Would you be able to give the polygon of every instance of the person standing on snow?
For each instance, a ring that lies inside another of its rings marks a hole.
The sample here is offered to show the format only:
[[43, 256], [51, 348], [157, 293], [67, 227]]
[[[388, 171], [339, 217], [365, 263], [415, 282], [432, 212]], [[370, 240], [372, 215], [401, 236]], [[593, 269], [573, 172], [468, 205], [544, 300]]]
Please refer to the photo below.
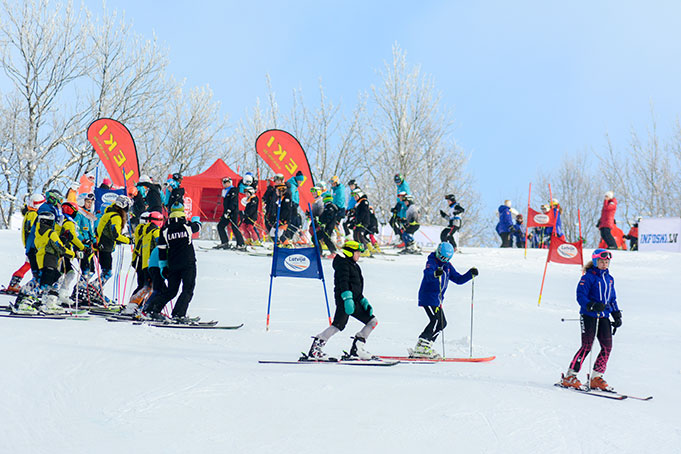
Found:
[[[24, 216], [23, 220], [21, 233], [24, 249], [26, 249], [28, 237], [33, 228], [38, 216], [38, 209], [45, 201], [45, 197], [39, 193], [31, 196], [31, 200], [27, 203], [22, 211]], [[9, 285], [5, 291], [10, 294], [17, 294], [21, 288], [20, 284], [27, 271], [33, 268], [36, 270], [39, 268], [35, 264], [35, 257], [33, 257], [34, 266], [33, 267], [27, 255], [24, 264], [12, 274]], [[37, 276], [32, 278], [37, 282]]]
[[461, 285], [469, 281], [479, 274], [476, 267], [471, 268], [463, 275], [459, 274], [450, 263], [455, 248], [448, 242], [443, 242], [428, 256], [418, 295], [418, 305], [424, 309], [430, 321], [419, 336], [415, 349], [409, 351], [409, 356], [417, 358], [442, 358], [432, 347], [434, 342], [439, 334], [447, 325], [443, 310], [442, 303], [449, 281]]
[[331, 189], [333, 200], [333, 204], [337, 207], [336, 220], [336, 224], [340, 224], [346, 214], [346, 200], [345, 189], [344, 185], [342, 185], [338, 176], [332, 176], [331, 180]]
[[499, 206], [498, 211], [499, 220], [496, 226], [496, 230], [502, 241], [501, 248], [507, 248], [512, 247], [512, 240], [511, 236], [513, 228], [513, 218], [511, 212], [511, 208], [512, 204], [510, 200], [505, 200], [503, 205]]
[[612, 191], [605, 192], [605, 194], [600, 218], [597, 225], [599, 229], [602, 238], [606, 243], [608, 249], [617, 249], [617, 243], [612, 234], [611, 230], [614, 226], [614, 222], [617, 205], [617, 201]]
[[193, 296], [196, 280], [196, 258], [192, 240], [192, 234], [200, 232], [201, 224], [197, 215], [190, 222], [186, 221], [183, 205], [176, 204], [172, 207], [168, 223], [161, 228], [159, 235], [158, 249], [160, 269], [167, 267], [168, 286], [164, 291], [153, 294], [149, 299], [146, 306], [147, 314], [152, 320], [165, 320], [161, 313], [166, 304], [176, 296], [182, 284], [182, 290], [172, 311], [173, 322], [180, 323], [186, 323], [190, 321], [186, 316], [189, 304]]
[[453, 246], [455, 253], [457, 249], [457, 245], [453, 235], [461, 228], [461, 219], [459, 215], [464, 212], [464, 208], [457, 202], [455, 197], [453, 194], [449, 194], [444, 197], [448, 204], [448, 213], [440, 209], [440, 214], [443, 218], [448, 220], [448, 227], [442, 230], [440, 237], [441, 237], [441, 242], [449, 242]]
[[518, 248], [525, 248], [526, 228], [524, 224], [524, 219], [522, 214], [518, 214], [515, 216], [516, 222], [514, 225], [514, 230], [512, 234], [513, 239], [515, 239], [515, 246]]
[[[592, 261], [585, 266], [584, 273], [577, 287], [577, 301], [580, 305], [581, 345], [570, 364], [567, 373], [562, 375], [561, 386], [566, 387], [580, 388], [582, 384], [577, 377], [583, 362], [592, 349], [594, 337], [598, 338], [601, 349], [595, 361], [593, 372], [588, 387], [592, 389], [598, 389], [606, 391], [613, 391], [603, 378], [612, 347], [612, 337], [617, 329], [622, 325], [622, 317], [617, 303], [613, 277], [609, 273], [609, 267], [612, 256], [610, 252], [604, 249], [596, 249], [592, 255]], [[613, 322], [609, 321], [612, 314]]]
[[99, 290], [103, 292], [103, 287], [112, 275], [112, 270], [113, 264], [112, 254], [117, 244], [130, 244], [131, 240], [122, 233], [128, 219], [128, 211], [132, 202], [127, 196], [119, 195], [114, 202], [107, 208], [97, 224], [96, 235], [98, 258], [101, 269], [101, 276], [98, 278], [101, 285]]
[[342, 331], [346, 326], [350, 316], [365, 324], [354, 336], [348, 359], [359, 359], [368, 360], [374, 357], [364, 348], [368, 337], [378, 324], [377, 318], [373, 314], [373, 308], [363, 293], [364, 281], [360, 267], [357, 263], [363, 250], [363, 245], [356, 241], [347, 241], [333, 260], [334, 276], [334, 292], [336, 308], [332, 325], [313, 337], [313, 342], [308, 354], [303, 356], [301, 360], [323, 361], [330, 359], [322, 349], [332, 336]]
[[404, 195], [404, 203], [407, 208], [405, 213], [404, 228], [401, 238], [404, 244], [404, 250], [399, 253], [420, 253], [418, 246], [415, 244], [414, 233], [420, 228], [419, 219], [419, 207], [414, 202], [414, 197], [411, 195]]
[[223, 214], [217, 226], [217, 228], [221, 243], [217, 248], [227, 249], [229, 246], [229, 238], [228, 233], [230, 228], [236, 242], [236, 249], [241, 250], [245, 250], [245, 246], [243, 237], [238, 227], [238, 189], [232, 185], [232, 180], [229, 176], [222, 179], [223, 188], [222, 192], [223, 200]]

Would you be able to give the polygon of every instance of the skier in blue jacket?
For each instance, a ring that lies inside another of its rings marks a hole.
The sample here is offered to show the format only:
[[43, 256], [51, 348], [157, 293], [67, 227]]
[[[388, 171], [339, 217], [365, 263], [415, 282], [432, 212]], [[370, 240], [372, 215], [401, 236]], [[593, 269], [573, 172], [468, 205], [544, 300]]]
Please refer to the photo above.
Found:
[[454, 253], [454, 247], [448, 242], [441, 242], [436, 250], [428, 256], [418, 295], [418, 305], [424, 309], [430, 321], [419, 336], [416, 346], [413, 350], [409, 349], [409, 357], [426, 358], [440, 358], [439, 354], [433, 350], [432, 346], [439, 333], [445, 328], [447, 323], [443, 311], [442, 303], [449, 281], [461, 285], [469, 281], [479, 274], [476, 267], [471, 268], [463, 275], [459, 274], [451, 264], [450, 261]]
[[513, 217], [511, 213], [511, 200], [505, 200], [504, 204], [498, 207], [499, 221], [496, 226], [496, 231], [499, 235], [502, 241], [501, 248], [512, 247], [512, 239], [511, 235], [514, 229], [513, 224]]
[[[596, 249], [592, 255], [592, 261], [585, 266], [585, 271], [577, 287], [577, 301], [580, 306], [581, 338], [582, 345], [571, 362], [567, 374], [562, 376], [561, 385], [565, 387], [580, 388], [582, 385], [577, 377], [583, 362], [592, 349], [594, 337], [598, 338], [601, 349], [595, 361], [593, 373], [590, 378], [589, 388], [607, 391], [613, 391], [603, 378], [612, 346], [612, 336], [622, 324], [622, 316], [617, 304], [614, 280], [608, 269], [612, 255], [607, 249]], [[612, 315], [613, 322], [609, 321]]]

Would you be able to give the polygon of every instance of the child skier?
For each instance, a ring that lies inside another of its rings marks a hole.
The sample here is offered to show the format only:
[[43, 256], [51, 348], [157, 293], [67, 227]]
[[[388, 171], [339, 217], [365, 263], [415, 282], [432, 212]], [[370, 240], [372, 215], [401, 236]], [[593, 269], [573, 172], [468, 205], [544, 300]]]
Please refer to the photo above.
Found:
[[451, 243], [455, 251], [457, 250], [457, 245], [453, 235], [460, 229], [462, 222], [459, 215], [465, 211], [463, 207], [457, 202], [454, 194], [448, 194], [444, 197], [448, 205], [448, 213], [440, 209], [440, 214], [443, 218], [448, 220], [448, 226], [444, 229], [442, 231], [440, 236], [441, 242], [447, 242]]
[[[38, 215], [37, 210], [45, 201], [45, 197], [41, 194], [34, 194], [29, 202], [27, 203], [23, 212], [24, 216], [22, 224], [22, 240], [24, 248], [26, 249], [27, 241], [29, 235], [32, 230]], [[21, 288], [20, 284], [24, 276], [32, 267], [27, 255], [25, 262], [18, 270], [13, 273], [9, 284], [6, 290], [7, 293], [12, 294], [17, 294]], [[37, 281], [37, 277], [33, 276], [34, 281]], [[35, 265], [32, 268], [37, 269]]]
[[[613, 390], [603, 378], [612, 346], [612, 335], [622, 324], [622, 316], [617, 304], [613, 278], [608, 270], [612, 254], [604, 249], [596, 249], [592, 255], [592, 261], [585, 266], [585, 271], [577, 287], [577, 301], [580, 306], [581, 346], [571, 362], [568, 371], [562, 378], [560, 385], [564, 387], [580, 388], [582, 385], [577, 376], [584, 360], [592, 348], [594, 337], [598, 338], [601, 350], [596, 359], [588, 388], [609, 391]], [[613, 318], [612, 323], [609, 318], [611, 314]]]
[[418, 296], [418, 305], [423, 307], [430, 321], [419, 336], [416, 346], [413, 350], [409, 349], [409, 356], [417, 358], [441, 358], [439, 354], [433, 350], [432, 346], [439, 333], [445, 328], [447, 323], [443, 312], [442, 303], [449, 280], [461, 286], [479, 274], [476, 267], [471, 268], [463, 275], [459, 274], [450, 263], [455, 248], [447, 241], [439, 244], [436, 250], [428, 256]]
[[128, 216], [127, 214], [131, 204], [130, 200], [127, 196], [119, 195], [113, 204], [106, 209], [104, 214], [100, 219], [96, 229], [96, 233], [98, 257], [101, 268], [101, 276], [99, 279], [101, 283], [101, 289], [103, 292], [103, 287], [112, 275], [112, 254], [117, 244], [130, 244], [130, 238], [122, 234], [123, 229], [127, 222]]
[[320, 361], [329, 360], [328, 356], [322, 349], [331, 337], [344, 329], [351, 316], [364, 323], [363, 327], [356, 333], [347, 359], [372, 359], [372, 355], [364, 348], [366, 340], [378, 323], [377, 319], [373, 314], [373, 309], [363, 292], [364, 282], [360, 267], [357, 263], [363, 249], [363, 244], [356, 241], [347, 241], [333, 260], [334, 276], [334, 292], [336, 308], [332, 325], [313, 337], [313, 342], [308, 354], [300, 359], [303, 360]]

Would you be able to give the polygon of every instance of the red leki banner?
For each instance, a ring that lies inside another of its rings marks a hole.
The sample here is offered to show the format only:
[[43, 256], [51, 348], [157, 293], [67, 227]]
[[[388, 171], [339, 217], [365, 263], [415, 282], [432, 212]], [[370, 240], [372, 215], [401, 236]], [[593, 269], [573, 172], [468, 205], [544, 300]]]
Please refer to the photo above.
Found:
[[539, 212], [532, 209], [528, 207], [528, 214], [526, 224], [527, 228], [532, 227], [553, 227], [555, 224], [555, 219], [553, 211], [554, 210], [550, 210], [546, 213]]
[[583, 255], [582, 244], [581, 242], [569, 243], [553, 235], [551, 239], [547, 260], [547, 262], [552, 262], [566, 264], [576, 264], [582, 266], [583, 264]]
[[308, 161], [305, 153], [301, 145], [295, 137], [285, 131], [276, 129], [272, 129], [264, 132], [256, 138], [256, 152], [268, 165], [275, 173], [283, 174], [286, 182], [299, 171], [301, 171], [305, 179], [303, 183], [299, 184], [298, 190], [300, 201], [300, 206], [307, 207], [308, 203], [312, 204], [314, 200], [310, 191], [314, 184]]
[[133, 188], [139, 179], [139, 166], [134, 139], [126, 127], [118, 121], [106, 118], [95, 120], [88, 128], [87, 135], [89, 141], [97, 152], [115, 186]]

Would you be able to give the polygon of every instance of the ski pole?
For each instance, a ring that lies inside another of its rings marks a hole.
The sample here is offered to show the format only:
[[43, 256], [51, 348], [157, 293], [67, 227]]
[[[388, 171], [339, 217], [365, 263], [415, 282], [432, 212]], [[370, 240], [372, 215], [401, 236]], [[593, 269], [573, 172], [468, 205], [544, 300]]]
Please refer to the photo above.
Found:
[[561, 322], [572, 321], [580, 321], [580, 319], [578, 318], [561, 318]]
[[474, 297], [474, 277], [472, 277], [471, 282], [471, 320], [470, 327], [471, 325], [470, 332], [470, 351], [469, 355], [472, 359], [473, 353], [473, 344], [472, 340], [473, 334], [473, 319]]
[[593, 358], [593, 350], [594, 344], [598, 336], [599, 323], [600, 319], [596, 317], [596, 327], [594, 335], [594, 338], [592, 342], [591, 347], [589, 354], [590, 361], [589, 362], [589, 372], [587, 375], [587, 387], [590, 391], [591, 387], [590, 382], [591, 382], [591, 378], [593, 374], [593, 367], [594, 363]]
[[444, 323], [443, 306], [443, 296], [442, 291], [444, 284], [444, 279], [439, 279], [440, 287], [440, 291], [439, 295], [440, 303], [439, 309], [440, 315], [440, 326], [442, 338], [442, 353], [443, 351], [442, 357], [446, 359], [445, 348]]

